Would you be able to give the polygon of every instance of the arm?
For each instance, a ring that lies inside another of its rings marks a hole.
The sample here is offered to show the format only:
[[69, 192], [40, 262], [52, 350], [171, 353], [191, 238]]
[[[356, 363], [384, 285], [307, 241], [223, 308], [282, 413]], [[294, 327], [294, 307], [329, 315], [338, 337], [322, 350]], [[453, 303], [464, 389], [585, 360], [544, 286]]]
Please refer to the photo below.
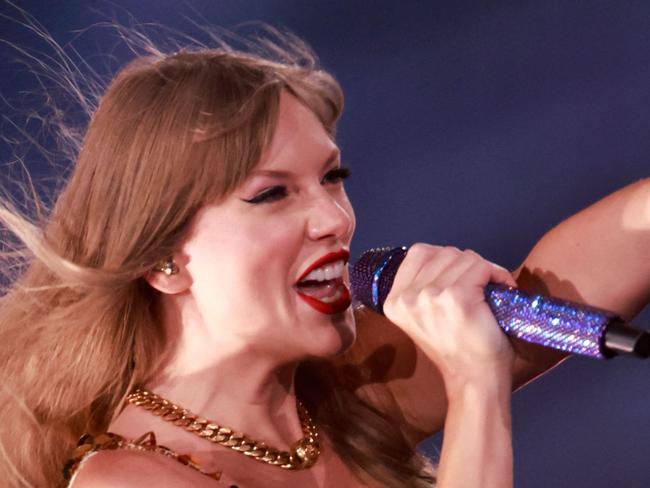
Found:
[[[418, 244], [411, 247], [398, 272], [384, 307], [387, 319], [377, 324], [365, 322], [366, 329], [360, 338], [358, 346], [371, 346], [356, 368], [370, 375], [360, 374], [357, 394], [403, 426], [421, 419], [408, 417], [415, 412], [404, 410], [419, 402], [434, 411], [446, 413], [445, 434], [438, 474], [438, 485], [442, 488], [478, 486], [505, 488], [512, 485], [512, 461], [510, 416], [511, 370], [514, 360], [512, 348], [497, 324], [483, 297], [483, 286], [490, 281], [515, 284], [509, 273], [469, 251]], [[423, 373], [422, 365], [435, 376], [436, 385], [422, 383], [419, 391], [411, 390], [408, 399], [400, 396], [394, 386], [396, 376], [407, 379]], [[371, 347], [391, 338], [380, 347]]]
[[483, 377], [480, 384], [467, 385], [455, 393], [449, 392], [449, 405], [444, 427], [444, 441], [437, 473], [438, 487], [443, 488], [451, 487], [456, 488], [467, 487], [504, 488], [512, 485], [513, 460], [511, 437], [510, 394], [511, 384], [507, 372], [502, 375], [495, 374], [492, 378]]
[[616, 312], [629, 321], [650, 301], [650, 177], [630, 185], [606, 197], [564, 221], [549, 232], [532, 250], [524, 262], [515, 272], [522, 287], [549, 293], [560, 298], [589, 304]]
[[[513, 275], [519, 287], [532, 292], [543, 293], [612, 310], [628, 320], [635, 316], [650, 299], [650, 179], [644, 179], [606, 197], [564, 221], [544, 235]], [[442, 428], [447, 410], [447, 401], [440, 372], [407, 335], [387, 319], [362, 307], [357, 311], [358, 341], [344, 358], [348, 365], [361, 366], [372, 371], [360, 379], [357, 386], [358, 395], [391, 416], [404, 417], [406, 424], [405, 428], [415, 444]], [[562, 354], [518, 341], [512, 341], [516, 354], [512, 375], [514, 389], [520, 387], [551, 368], [564, 358]]]
[[[524, 262], [513, 274], [522, 289], [594, 306], [615, 312], [625, 319], [630, 320], [650, 302], [650, 177], [623, 188], [567, 219], [551, 230], [535, 245]], [[518, 363], [514, 372], [516, 385], [523, 385], [554, 365], [562, 356], [557, 353], [519, 341], [513, 341]]]

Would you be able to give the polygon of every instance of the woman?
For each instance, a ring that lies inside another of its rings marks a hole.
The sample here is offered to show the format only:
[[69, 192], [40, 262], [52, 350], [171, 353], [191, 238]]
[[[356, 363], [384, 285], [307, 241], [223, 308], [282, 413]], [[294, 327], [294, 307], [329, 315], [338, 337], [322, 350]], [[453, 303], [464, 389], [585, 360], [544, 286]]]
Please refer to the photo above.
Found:
[[[190, 51], [139, 58], [122, 70], [109, 87], [89, 127], [74, 170], [41, 234], [5, 209], [3, 219], [35, 256], [3, 298], [0, 313], [1, 366], [3, 379], [2, 422], [3, 475], [14, 485], [54, 486], [65, 483], [60, 471], [80, 435], [90, 432], [65, 468], [73, 488], [113, 486], [432, 486], [433, 470], [415, 450], [416, 443], [445, 425], [445, 439], [437, 472], [437, 486], [512, 486], [509, 397], [511, 390], [560, 361], [559, 355], [515, 343], [517, 355], [497, 326], [482, 297], [481, 287], [489, 281], [517, 284], [508, 272], [469, 251], [419, 244], [411, 247], [385, 305], [386, 319], [350, 306], [346, 262], [356, 219], [341, 182], [346, 175], [333, 137], [342, 105], [342, 94], [333, 78], [316, 67], [310, 54], [294, 39], [275, 59], [223, 49]], [[574, 299], [567, 287], [548, 276], [572, 280], [587, 301], [631, 316], [648, 300], [648, 273], [640, 272], [641, 254], [636, 247], [620, 259], [614, 274], [633, 273], [639, 281], [624, 284], [608, 275], [618, 289], [615, 303], [590, 281], [595, 277], [590, 263], [601, 260], [621, 236], [596, 244], [589, 239], [615, 220], [619, 206], [649, 200], [647, 181], [617, 193], [549, 233], [532, 252], [518, 276], [522, 285]], [[588, 242], [583, 262], [564, 262], [564, 247]]]

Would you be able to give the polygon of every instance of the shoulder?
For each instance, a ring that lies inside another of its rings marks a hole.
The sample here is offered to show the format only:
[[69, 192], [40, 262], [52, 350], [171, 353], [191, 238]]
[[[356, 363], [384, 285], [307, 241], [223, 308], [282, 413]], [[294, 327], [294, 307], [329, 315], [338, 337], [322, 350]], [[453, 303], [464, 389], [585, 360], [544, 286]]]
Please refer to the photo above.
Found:
[[82, 461], [73, 478], [68, 488], [138, 488], [154, 486], [159, 487], [173, 487], [184, 488], [208, 486], [214, 487], [225, 486], [182, 464], [170, 457], [155, 452], [126, 449], [97, 451], [89, 455]]
[[118, 449], [120, 450], [107, 450], [91, 453], [82, 461], [68, 488], [140, 487], [151, 486], [192, 486], [188, 482], [179, 478], [174, 465], [168, 462], [163, 456], [153, 453]]

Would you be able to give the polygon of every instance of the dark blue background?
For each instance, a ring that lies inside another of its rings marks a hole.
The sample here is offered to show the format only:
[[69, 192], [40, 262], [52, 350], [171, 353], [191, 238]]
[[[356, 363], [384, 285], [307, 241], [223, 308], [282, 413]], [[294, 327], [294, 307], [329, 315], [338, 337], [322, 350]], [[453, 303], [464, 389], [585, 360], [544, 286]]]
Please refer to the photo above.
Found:
[[[372, 246], [422, 241], [468, 247], [505, 266], [516, 267], [543, 232], [564, 218], [615, 189], [650, 174], [650, 3], [643, 1], [398, 2], [197, 0], [180, 5], [175, 0], [106, 1], [20, 1], [63, 45], [73, 37], [72, 31], [105, 19], [112, 10], [124, 22], [123, 6], [141, 21], [156, 21], [192, 33], [194, 29], [181, 15], [228, 27], [253, 19], [288, 28], [308, 41], [344, 87], [347, 107], [338, 134], [345, 161], [354, 171], [348, 188], [359, 219], [352, 255]], [[515, 485], [522, 488], [575, 487], [646, 487], [650, 485], [649, 362], [624, 359], [602, 362], [575, 358], [514, 396]], [[34, 89], [33, 79], [8, 62], [17, 55], [3, 45], [0, 84], [1, 95], [15, 100], [23, 89]], [[93, 63], [114, 49], [114, 42], [105, 30], [96, 28], [84, 35], [78, 49]], [[6, 19], [0, 19], [0, 38], [23, 47], [39, 45], [34, 35]], [[35, 175], [50, 171], [35, 154], [26, 160]], [[4, 4], [0, 11], [17, 18], [15, 10]], [[648, 309], [637, 323], [650, 324]], [[5, 119], [2, 134], [14, 134]], [[117, 65], [126, 60], [118, 48]], [[2, 161], [9, 159], [7, 147], [3, 147]]]

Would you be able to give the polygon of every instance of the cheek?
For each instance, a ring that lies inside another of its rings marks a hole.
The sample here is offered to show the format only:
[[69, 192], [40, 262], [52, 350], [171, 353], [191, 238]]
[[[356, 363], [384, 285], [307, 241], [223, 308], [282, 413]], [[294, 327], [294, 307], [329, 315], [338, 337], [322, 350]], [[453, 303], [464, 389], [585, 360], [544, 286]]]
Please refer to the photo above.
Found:
[[189, 260], [188, 268], [193, 279], [192, 292], [206, 319], [214, 320], [235, 319], [240, 315], [252, 320], [251, 314], [260, 315], [254, 311], [272, 307], [278, 308], [283, 302], [278, 301], [279, 288], [288, 289], [292, 284], [292, 273], [296, 265], [295, 260], [302, 244], [299, 233], [288, 218], [280, 219], [269, 218], [262, 222], [248, 226], [239, 225], [233, 228], [236, 232], [224, 230], [219, 236], [206, 234], [200, 239], [196, 239], [185, 247]]
[[264, 270], [263, 263], [256, 261], [254, 257], [248, 257], [243, 261], [233, 259], [221, 262], [211, 267], [211, 263], [204, 263], [194, 272], [191, 293], [202, 318], [206, 325], [224, 330], [231, 329], [236, 335], [258, 333], [260, 327], [270, 322], [277, 322], [278, 308], [283, 303], [278, 300], [277, 279], [272, 279], [272, 273], [269, 269]]
[[349, 234], [350, 238], [354, 233], [356, 226], [356, 216], [352, 205], [344, 189], [342, 195], [339, 201], [339, 205], [343, 211], [347, 214], [350, 222], [350, 227]]
[[351, 221], [351, 226], [350, 235], [351, 237], [354, 233], [356, 226], [356, 216], [353, 208], [351, 204], [348, 202], [349, 206], [349, 213]]

